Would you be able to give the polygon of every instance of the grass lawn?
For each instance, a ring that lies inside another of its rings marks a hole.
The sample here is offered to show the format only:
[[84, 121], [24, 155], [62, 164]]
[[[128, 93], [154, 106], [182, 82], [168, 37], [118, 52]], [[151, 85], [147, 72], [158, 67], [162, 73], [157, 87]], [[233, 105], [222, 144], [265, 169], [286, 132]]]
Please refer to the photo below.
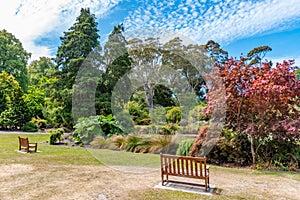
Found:
[[[0, 199], [17, 199], [21, 197], [16, 190], [22, 194], [27, 193], [29, 199], [34, 195], [35, 199], [45, 199], [54, 194], [52, 190], [56, 190], [55, 195], [63, 195], [65, 191], [73, 191], [67, 196], [53, 196], [53, 198], [74, 199], [95, 199], [99, 193], [105, 193], [108, 199], [135, 199], [139, 200], [164, 199], [210, 199], [214, 200], [227, 199], [296, 199], [300, 188], [300, 174], [293, 173], [279, 172], [256, 171], [245, 169], [226, 168], [215, 166], [211, 166], [211, 183], [217, 185], [217, 190], [213, 196], [193, 194], [177, 191], [154, 189], [154, 185], [158, 184], [160, 180], [160, 175], [159, 170], [160, 162], [159, 155], [155, 154], [140, 154], [99, 149], [89, 149], [74, 147], [50, 145], [45, 142], [49, 140], [50, 135], [46, 134], [6, 134], [0, 133], [0, 166], [3, 173], [0, 179]], [[28, 137], [30, 142], [38, 142], [38, 153], [23, 154], [18, 152], [18, 135], [24, 137]], [[131, 167], [144, 167], [156, 169], [156, 171], [143, 174], [139, 174], [129, 173], [103, 168], [104, 165]], [[35, 185], [35, 187], [20, 187], [27, 182], [31, 185]], [[95, 192], [87, 191], [94, 187]], [[16, 182], [19, 179], [23, 179], [22, 183]], [[5, 170], [12, 170], [5, 174]]]
[[[86, 149], [82, 148], [77, 148], [64, 146], [50, 145], [45, 142], [49, 141], [50, 135], [48, 134], [30, 134], [26, 135], [18, 134], [0, 134], [0, 163], [7, 164], [53, 164], [90, 165], [101, 165], [103, 164], [93, 157]], [[18, 152], [18, 136], [24, 137], [28, 137], [30, 142], [38, 142], [38, 153], [23, 154]]]
[[101, 162], [106, 165], [117, 166], [127, 166], [142, 167], [146, 167], [159, 169], [160, 167], [160, 159], [159, 154], [147, 154], [135, 153], [119, 151], [115, 151], [103, 149], [88, 149], [89, 152], [96, 158]]

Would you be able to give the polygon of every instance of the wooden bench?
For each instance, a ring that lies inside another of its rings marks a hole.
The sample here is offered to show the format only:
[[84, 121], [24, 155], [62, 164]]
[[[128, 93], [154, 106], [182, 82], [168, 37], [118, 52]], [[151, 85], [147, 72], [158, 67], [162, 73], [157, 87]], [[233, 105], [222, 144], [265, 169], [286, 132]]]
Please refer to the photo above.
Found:
[[18, 135], [19, 141], [19, 151], [22, 151], [20, 150], [25, 149], [28, 154], [30, 152], [30, 148], [34, 148], [34, 152], [37, 152], [37, 143], [29, 143], [29, 142], [28, 138], [23, 138], [19, 136]]
[[[173, 183], [178, 183], [191, 185], [196, 186], [203, 186], [205, 187], [205, 191], [208, 191], [209, 185], [209, 166], [206, 165], [206, 158], [195, 157], [179, 156], [160, 154], [161, 164], [161, 171], [162, 185], [165, 185], [170, 182]], [[173, 176], [190, 178], [199, 179], [203, 179], [205, 184], [196, 183], [192, 182], [186, 182], [174, 180], [170, 180], [168, 176]]]

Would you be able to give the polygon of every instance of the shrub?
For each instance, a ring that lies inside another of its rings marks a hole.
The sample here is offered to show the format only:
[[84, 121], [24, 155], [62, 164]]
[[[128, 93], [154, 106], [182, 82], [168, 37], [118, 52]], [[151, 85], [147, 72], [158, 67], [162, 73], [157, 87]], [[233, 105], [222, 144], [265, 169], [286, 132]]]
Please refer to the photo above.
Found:
[[150, 142], [148, 150], [149, 153], [164, 152], [169, 152], [169, 146], [172, 142], [173, 137], [169, 135], [155, 135], [150, 138]]
[[189, 152], [191, 151], [192, 146], [194, 142], [194, 139], [185, 139], [187, 140], [183, 140], [180, 142], [176, 152], [176, 155], [183, 156], [189, 156]]
[[167, 122], [170, 123], [176, 123], [178, 124], [181, 119], [181, 111], [180, 107], [175, 107], [171, 108], [171, 109], [167, 111], [166, 118]]
[[217, 144], [211, 151], [207, 156], [207, 160], [212, 163], [215, 164], [226, 164], [230, 163], [243, 166], [250, 165], [252, 160], [250, 146], [250, 142], [247, 136], [246, 135], [238, 134], [229, 129], [223, 129], [221, 135]]
[[46, 128], [47, 124], [47, 120], [39, 118], [39, 117], [35, 118], [32, 118], [31, 121], [32, 123], [37, 124], [35, 125], [39, 128], [37, 129], [42, 129]]
[[129, 133], [130, 132], [134, 132], [134, 125], [133, 121], [128, 113], [124, 111], [123, 111], [118, 114], [118, 118], [117, 118], [119, 123], [117, 124]]
[[300, 146], [294, 143], [285, 141], [279, 141], [272, 139], [274, 138], [269, 137], [262, 141], [260, 141], [260, 147], [257, 151], [258, 163], [258, 167], [268, 168], [271, 167], [278, 167], [282, 169], [283, 170], [288, 170], [299, 171], [300, 167]]
[[142, 137], [133, 135], [129, 135], [128, 137], [127, 135], [125, 146], [125, 150], [130, 152], [134, 152], [138, 151], [135, 149], [142, 144]]
[[149, 125], [151, 121], [151, 118], [150, 120], [148, 112], [144, 109], [142, 105], [137, 102], [133, 101], [129, 101], [128, 104], [128, 109], [129, 113], [132, 117], [132, 119], [136, 125]]
[[115, 134], [116, 135], [112, 135], [108, 140], [109, 143], [111, 143], [117, 148], [121, 150], [124, 150], [125, 148], [126, 143], [126, 139], [123, 135], [119, 135]]
[[164, 135], [170, 135], [171, 134], [171, 130], [170, 127], [166, 126], [158, 126], [159, 130], [159, 134]]
[[124, 132], [120, 125], [119, 125], [118, 121], [116, 121], [115, 117], [111, 115], [107, 115], [109, 116], [100, 116], [99, 120], [100, 122], [100, 126], [102, 130], [103, 131], [105, 136], [111, 136], [113, 134], [123, 134]]
[[147, 116], [146, 115], [141, 117], [135, 118], [134, 123], [134, 124], [139, 125], [149, 125], [151, 123], [151, 119]]
[[189, 111], [189, 115], [188, 119], [189, 123], [198, 123], [200, 121], [205, 121], [209, 119], [209, 116], [203, 113], [202, 111], [207, 105], [204, 103], [200, 103], [202, 104], [195, 107], [191, 110]]
[[164, 107], [160, 106], [156, 106], [156, 107], [150, 110], [150, 112], [151, 120], [152, 124], [161, 125], [165, 125], [166, 123], [166, 109]]
[[[91, 146], [95, 148], [106, 148], [116, 150], [124, 150], [129, 152], [140, 153], [148, 153], [169, 152], [170, 148], [174, 148], [174, 146], [170, 147], [172, 143], [173, 136], [169, 135], [158, 135], [152, 136], [130, 135], [126, 136], [120, 135], [115, 135], [117, 134], [113, 135], [109, 138], [105, 139], [104, 137], [100, 136], [96, 137], [92, 142], [90, 142]], [[175, 150], [176, 152], [177, 147], [177, 145]]]
[[73, 132], [86, 144], [90, 143], [95, 137], [100, 136], [106, 137], [110, 136], [114, 134], [124, 134], [123, 130], [119, 124], [112, 115], [104, 116], [100, 115], [102, 116], [92, 116], [88, 118], [80, 118], [77, 123], [74, 127], [76, 130]]
[[[283, 170], [288, 170], [299, 171], [300, 165], [300, 146], [294, 143], [285, 141], [278, 141], [270, 137], [269, 137], [262, 140], [258, 140], [258, 142], [256, 145], [257, 162], [256, 167], [261, 168], [279, 168]], [[250, 144], [250, 140], [248, 136], [243, 134], [238, 134], [230, 129], [223, 129], [217, 144], [210, 152], [206, 157], [209, 163], [220, 165], [225, 164], [230, 164], [242, 166], [252, 165], [252, 158]], [[198, 134], [197, 138], [199, 138], [198, 142], [192, 152], [195, 156], [201, 148], [202, 143], [206, 136], [206, 132], [205, 134]]]
[[179, 131], [179, 126], [176, 124], [168, 124], [164, 126], [161, 126], [160, 129], [160, 134], [167, 135], [175, 134], [178, 129]]
[[37, 125], [35, 123], [31, 122], [27, 122], [24, 127], [23, 130], [23, 131], [28, 132], [36, 132], [38, 129]]
[[52, 129], [48, 131], [52, 134], [61, 133], [61, 134], [64, 133], [64, 129], [63, 128], [60, 128], [56, 129]]
[[125, 150], [128, 151], [138, 153], [153, 153], [161, 151], [167, 151], [167, 149], [166, 149], [171, 142], [172, 140], [172, 136], [164, 135], [147, 136], [147, 137], [140, 136], [134, 135], [128, 135], [125, 142]]
[[144, 134], [145, 135], [150, 133], [149, 130], [150, 132], [150, 128], [148, 128], [152, 125], [147, 126], [143, 126], [137, 125], [135, 127], [135, 132], [139, 134]]
[[107, 142], [105, 138], [101, 136], [96, 136], [98, 137], [94, 138], [92, 142], [90, 142], [90, 145], [95, 148], [101, 148], [99, 149], [107, 148], [109, 145], [108, 140]]
[[[169, 135], [173, 135], [180, 129], [179, 125], [175, 124], [168, 124], [163, 126], [159, 126], [154, 124], [149, 125], [151, 126], [147, 126], [147, 131], [144, 132], [151, 134]], [[138, 130], [141, 130], [139, 127]]]
[[51, 133], [50, 138], [50, 144], [53, 145], [58, 141], [59, 143], [61, 139], [62, 140], [63, 129], [61, 128], [57, 129], [53, 129], [49, 131]]
[[153, 134], [158, 134], [159, 132], [159, 126], [152, 124], [148, 126], [147, 125], [148, 133]]
[[143, 110], [139, 103], [138, 103], [134, 101], [129, 101], [128, 104], [128, 108], [129, 114], [133, 116], [137, 116], [142, 115], [140, 114], [144, 111]]

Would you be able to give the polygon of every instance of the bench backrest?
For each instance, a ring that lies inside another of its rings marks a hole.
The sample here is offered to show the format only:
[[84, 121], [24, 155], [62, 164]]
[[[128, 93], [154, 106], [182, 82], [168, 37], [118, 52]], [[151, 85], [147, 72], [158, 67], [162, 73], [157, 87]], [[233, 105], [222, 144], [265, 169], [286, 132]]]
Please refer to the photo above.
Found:
[[23, 146], [24, 147], [28, 147], [29, 146], [29, 142], [28, 138], [21, 138], [19, 135], [19, 143], [20, 147]]
[[194, 178], [201, 177], [205, 177], [207, 176], [206, 163], [206, 158], [195, 157], [183, 156], [178, 156], [170, 155], [160, 154], [161, 160], [161, 168], [162, 172], [167, 174], [174, 175], [181, 175], [189, 177], [196, 177]]

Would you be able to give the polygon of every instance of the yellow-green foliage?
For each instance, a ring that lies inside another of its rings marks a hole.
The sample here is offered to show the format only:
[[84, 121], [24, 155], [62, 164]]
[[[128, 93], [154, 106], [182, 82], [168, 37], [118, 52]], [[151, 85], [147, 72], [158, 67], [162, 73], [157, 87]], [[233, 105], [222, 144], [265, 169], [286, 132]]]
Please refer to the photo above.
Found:
[[176, 155], [185, 156], [189, 156], [189, 153], [194, 142], [194, 139], [185, 139], [187, 140], [182, 140], [179, 144], [178, 148], [176, 152]]
[[168, 123], [179, 123], [179, 122], [181, 119], [181, 111], [180, 107], [175, 107], [171, 108], [171, 109], [167, 111], [166, 118]]
[[198, 122], [202, 120], [206, 120], [210, 117], [206, 115], [201, 112], [202, 110], [207, 104], [203, 103], [202, 104], [195, 107], [191, 110], [190, 110], [188, 119], [189, 121], [189, 123], [194, 123]]

